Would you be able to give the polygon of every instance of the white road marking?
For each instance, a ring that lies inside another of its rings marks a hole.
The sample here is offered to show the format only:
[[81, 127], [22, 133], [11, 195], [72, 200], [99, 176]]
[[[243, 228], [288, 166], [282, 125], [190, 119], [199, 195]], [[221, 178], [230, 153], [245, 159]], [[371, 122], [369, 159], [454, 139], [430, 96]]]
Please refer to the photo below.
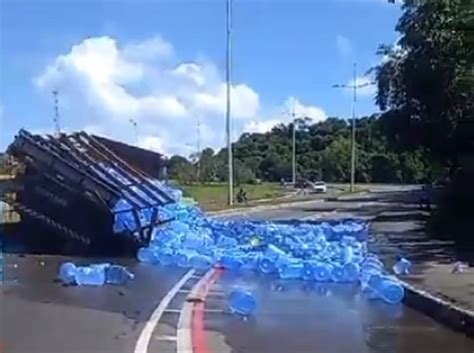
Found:
[[156, 340], [163, 341], [169, 341], [173, 342], [177, 341], [177, 337], [176, 336], [168, 335], [161, 335], [163, 336], [159, 336], [155, 337]]
[[164, 313], [172, 313], [177, 314], [181, 312], [180, 309], [166, 309], [165, 308]]
[[191, 270], [182, 277], [180, 281], [176, 283], [161, 301], [148, 320], [145, 325], [139, 337], [135, 346], [134, 353], [147, 353], [149, 343], [151, 339], [153, 331], [167, 307], [173, 298], [178, 292], [181, 288], [194, 274], [194, 270]]

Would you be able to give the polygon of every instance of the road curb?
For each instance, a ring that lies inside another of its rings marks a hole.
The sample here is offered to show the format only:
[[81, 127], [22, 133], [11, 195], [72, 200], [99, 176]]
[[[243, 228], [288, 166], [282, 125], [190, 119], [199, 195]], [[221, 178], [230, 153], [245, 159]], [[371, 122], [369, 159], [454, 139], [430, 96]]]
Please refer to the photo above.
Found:
[[457, 331], [464, 333], [468, 336], [474, 338], [474, 311], [468, 310], [455, 305], [451, 302], [434, 295], [425, 290], [416, 287], [402, 280], [398, 279], [405, 289], [405, 293], [404, 304], [416, 310], [421, 312], [435, 320]]

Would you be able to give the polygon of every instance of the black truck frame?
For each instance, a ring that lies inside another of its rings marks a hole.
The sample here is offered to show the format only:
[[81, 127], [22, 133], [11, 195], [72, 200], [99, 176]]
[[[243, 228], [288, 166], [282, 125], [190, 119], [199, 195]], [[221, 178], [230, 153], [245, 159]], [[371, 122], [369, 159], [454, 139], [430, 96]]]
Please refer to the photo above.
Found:
[[[114, 253], [113, 249], [135, 249], [149, 243], [153, 227], [169, 220], [160, 218], [159, 207], [175, 201], [164, 188], [152, 181], [151, 177], [121, 158], [109, 149], [96, 138], [82, 131], [58, 136], [42, 136], [32, 134], [25, 130], [20, 130], [13, 143], [9, 146], [7, 153], [12, 156], [24, 166], [24, 172], [16, 176], [14, 180], [0, 184], [1, 199], [12, 206], [21, 216], [22, 222], [31, 231], [38, 229], [48, 229], [53, 239], [58, 236], [71, 241], [78, 246], [84, 247], [99, 253]], [[117, 234], [113, 227], [116, 216], [121, 212], [127, 212], [133, 216], [136, 225], [135, 229], [127, 229]], [[130, 206], [126, 211], [115, 211], [115, 206], [120, 199]], [[151, 211], [151, 217], [144, 224], [142, 215], [144, 210]]]

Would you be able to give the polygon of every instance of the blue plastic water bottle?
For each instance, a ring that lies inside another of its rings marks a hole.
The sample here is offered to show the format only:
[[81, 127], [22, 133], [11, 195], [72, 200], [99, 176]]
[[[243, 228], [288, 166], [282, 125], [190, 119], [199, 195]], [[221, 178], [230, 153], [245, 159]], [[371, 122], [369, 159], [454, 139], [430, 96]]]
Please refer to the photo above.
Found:
[[307, 281], [314, 281], [315, 279], [315, 264], [314, 262], [306, 261], [303, 266], [303, 271], [302, 278]]
[[134, 278], [134, 274], [133, 274], [127, 270], [124, 266], [116, 265], [112, 265], [105, 269], [105, 271], [106, 283], [111, 284], [124, 284], [128, 282], [130, 280]]
[[141, 262], [147, 263], [154, 264], [158, 262], [158, 258], [155, 250], [151, 247], [143, 247], [138, 250], [137, 255], [138, 260]]
[[81, 266], [77, 268], [75, 276], [75, 281], [78, 285], [101, 286], [105, 284], [105, 268], [102, 266]]
[[257, 252], [249, 252], [243, 256], [243, 263], [241, 268], [245, 270], [254, 270], [258, 269], [259, 261], [259, 255], [261, 255]]
[[180, 250], [179, 250], [174, 254], [175, 258], [173, 261], [177, 265], [182, 268], [187, 268], [191, 266], [190, 259], [197, 253], [195, 250], [189, 249], [182, 249]]
[[285, 279], [298, 279], [302, 277], [303, 273], [303, 265], [301, 262], [297, 261], [297, 262], [288, 263], [284, 265], [279, 268], [279, 274], [280, 278]]
[[342, 262], [343, 264], [347, 264], [353, 261], [354, 256], [354, 252], [352, 247], [351, 245], [347, 245], [342, 248]]
[[283, 257], [287, 257], [288, 256], [287, 253], [278, 247], [272, 244], [268, 246], [265, 252], [265, 255], [270, 258], [275, 259], [276, 259], [283, 256]]
[[344, 265], [344, 277], [347, 281], [352, 282], [354, 282], [358, 280], [360, 272], [360, 270], [359, 266], [355, 263], [348, 263]]
[[314, 268], [315, 280], [319, 282], [328, 282], [331, 280], [332, 266], [331, 264], [320, 262], [319, 262], [315, 264]]
[[271, 258], [267, 256], [261, 256], [259, 262], [259, 269], [262, 273], [267, 274], [272, 273], [276, 271], [275, 261]]
[[196, 270], [201, 271], [206, 271], [212, 267], [213, 263], [212, 257], [208, 256], [199, 254], [195, 254], [195, 255], [191, 257], [190, 262], [191, 266]]
[[238, 246], [238, 242], [236, 239], [228, 237], [224, 235], [222, 235], [217, 238], [216, 245], [220, 247], [227, 248], [233, 248]]
[[74, 284], [75, 282], [75, 277], [77, 270], [77, 268], [75, 264], [71, 262], [65, 262], [60, 266], [59, 273], [59, 277], [61, 281], [67, 284]]
[[336, 264], [335, 264], [332, 269], [331, 274], [331, 279], [335, 282], [345, 282], [346, 278], [345, 279], [345, 274], [344, 267], [340, 265]]
[[229, 254], [222, 256], [222, 257], [220, 262], [223, 268], [233, 271], [235, 271], [239, 270], [242, 265], [242, 260], [238, 254]]
[[171, 265], [175, 259], [173, 250], [169, 248], [162, 248], [159, 253], [158, 256], [159, 262], [163, 265], [168, 266], [166, 265]]
[[384, 276], [380, 276], [380, 277], [372, 279], [370, 285], [384, 301], [390, 304], [394, 304], [399, 303], [403, 300], [404, 296], [404, 290], [403, 286], [399, 283], [391, 279]]
[[400, 258], [400, 260], [393, 266], [393, 270], [395, 274], [400, 275], [409, 275], [411, 271], [411, 267], [412, 265], [410, 261], [405, 258]]
[[229, 294], [228, 301], [229, 308], [232, 313], [236, 313], [241, 315], [248, 316], [254, 314], [257, 308], [257, 303], [255, 298], [251, 292], [240, 289], [235, 289]]

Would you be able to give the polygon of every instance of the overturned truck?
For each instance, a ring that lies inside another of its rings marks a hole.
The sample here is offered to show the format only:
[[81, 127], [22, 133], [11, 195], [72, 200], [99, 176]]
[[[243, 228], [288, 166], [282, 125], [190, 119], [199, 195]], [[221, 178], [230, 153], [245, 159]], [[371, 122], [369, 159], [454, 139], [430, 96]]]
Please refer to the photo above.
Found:
[[99, 254], [104, 255], [133, 254], [137, 247], [148, 245], [153, 227], [171, 219], [164, 219], [164, 213], [160, 212], [161, 207], [175, 201], [169, 189], [119, 154], [116, 148], [105, 139], [82, 132], [52, 136], [40, 136], [21, 130], [6, 152], [22, 166], [13, 179], [1, 182], [0, 187], [2, 201], [10, 205], [21, 217], [19, 228], [9, 240], [22, 241], [24, 245], [33, 251], [49, 251], [59, 253]]

